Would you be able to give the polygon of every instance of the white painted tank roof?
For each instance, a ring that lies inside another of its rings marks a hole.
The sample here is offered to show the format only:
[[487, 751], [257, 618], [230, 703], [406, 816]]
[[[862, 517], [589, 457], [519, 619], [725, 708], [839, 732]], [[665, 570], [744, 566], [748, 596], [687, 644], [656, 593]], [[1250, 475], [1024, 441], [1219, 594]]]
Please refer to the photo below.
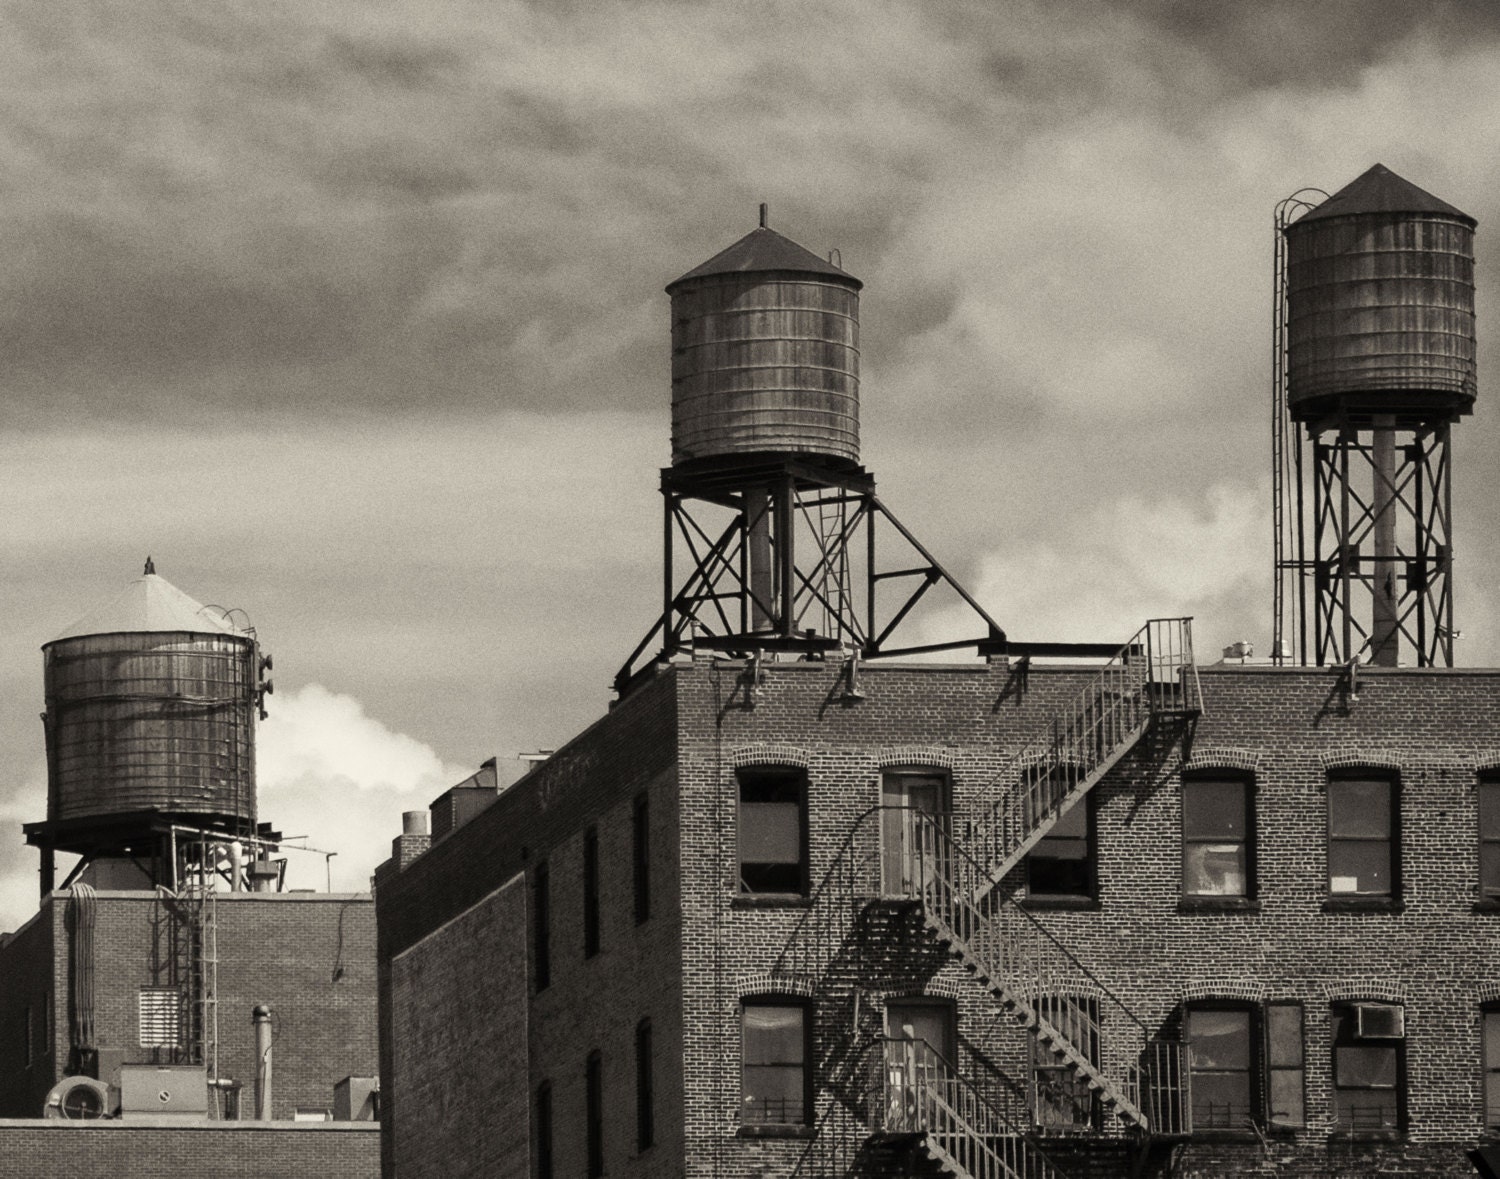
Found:
[[244, 634], [242, 630], [229, 622], [217, 608], [206, 607], [154, 572], [147, 572], [129, 584], [109, 602], [75, 622], [52, 641], [97, 634], [181, 631], [214, 634]]

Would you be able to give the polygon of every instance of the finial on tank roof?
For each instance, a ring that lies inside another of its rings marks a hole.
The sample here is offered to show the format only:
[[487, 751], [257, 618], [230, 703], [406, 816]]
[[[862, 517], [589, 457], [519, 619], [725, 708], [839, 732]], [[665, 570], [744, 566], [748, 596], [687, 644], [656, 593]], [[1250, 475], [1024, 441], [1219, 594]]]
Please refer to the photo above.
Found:
[[768, 228], [768, 203], [762, 201], [759, 206], [759, 224], [760, 228]]
[[154, 565], [152, 558], [148, 555], [146, 559], [144, 568], [143, 575], [154, 575], [156, 571]]

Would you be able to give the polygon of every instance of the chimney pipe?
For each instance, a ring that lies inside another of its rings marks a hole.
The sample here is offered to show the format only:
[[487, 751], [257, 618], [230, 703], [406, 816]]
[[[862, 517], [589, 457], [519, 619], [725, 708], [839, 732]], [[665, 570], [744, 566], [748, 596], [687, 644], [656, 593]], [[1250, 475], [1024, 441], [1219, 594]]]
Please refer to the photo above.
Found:
[[256, 1120], [272, 1121], [272, 1038], [271, 1007], [267, 1005], [256, 1005], [252, 1013], [256, 1053], [255, 1094]]

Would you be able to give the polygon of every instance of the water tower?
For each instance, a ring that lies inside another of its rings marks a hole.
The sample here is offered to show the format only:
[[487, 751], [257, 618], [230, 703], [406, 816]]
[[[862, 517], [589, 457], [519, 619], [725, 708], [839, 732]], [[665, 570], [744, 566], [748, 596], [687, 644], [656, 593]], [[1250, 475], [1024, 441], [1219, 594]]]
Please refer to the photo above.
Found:
[[[664, 566], [661, 616], [615, 677], [621, 693], [650, 666], [692, 647], [751, 657], [822, 658], [837, 649], [865, 658], [967, 649], [983, 654], [1056, 654], [1109, 657], [1115, 648], [1107, 644], [1019, 643], [1012, 640], [877, 498], [873, 476], [860, 465], [859, 304], [862, 282], [844, 270], [836, 253], [821, 257], [768, 227], [764, 204], [758, 228], [668, 285], [672, 324], [672, 465], [662, 471]], [[898, 627], [911, 626], [914, 608], [948, 594], [977, 616], [979, 635], [950, 641], [897, 642]]]
[[83, 857], [72, 875], [89, 872], [101, 887], [175, 886], [188, 846], [254, 844], [256, 832], [254, 722], [270, 683], [262, 678], [271, 661], [260, 654], [254, 630], [226, 611], [200, 604], [155, 573], [149, 560], [143, 574], [103, 607], [74, 624], [43, 647], [48, 796], [46, 821], [25, 825], [27, 840], [42, 850], [42, 892], [54, 886], [54, 853], [61, 850]]
[[1275, 648], [1278, 658], [1320, 665], [1356, 661], [1382, 664], [1453, 665], [1450, 428], [1473, 407], [1476, 395], [1473, 218], [1377, 164], [1331, 197], [1306, 189], [1278, 205], [1275, 370]]

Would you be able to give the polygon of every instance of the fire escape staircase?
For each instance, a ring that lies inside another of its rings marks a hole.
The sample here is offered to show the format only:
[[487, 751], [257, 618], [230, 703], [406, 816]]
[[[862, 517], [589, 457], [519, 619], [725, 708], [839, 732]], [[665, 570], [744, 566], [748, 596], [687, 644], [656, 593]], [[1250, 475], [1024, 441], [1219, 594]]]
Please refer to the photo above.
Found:
[[[1200, 711], [1201, 695], [1192, 654], [1190, 619], [1152, 620], [1122, 648], [1036, 741], [1024, 748], [995, 780], [999, 788], [961, 843], [948, 816], [903, 809], [899, 821], [905, 833], [903, 879], [894, 893], [878, 846], [887, 808], [874, 808], [855, 823], [774, 968], [813, 981], [820, 997], [839, 985], [830, 969], [847, 944], [862, 913], [878, 900], [917, 900], [927, 930], [1059, 1064], [1082, 1082], [1127, 1128], [1144, 1135], [1175, 1135], [1188, 1129], [1183, 1044], [1157, 1037], [1024, 907], [1003, 883], [1025, 856], [1157, 724], [1181, 723]], [[983, 1119], [991, 1109], [973, 1098], [957, 1071], [946, 1069], [940, 1093], [933, 1075], [919, 1084], [924, 1150], [947, 1169], [970, 1179], [1047, 1179], [1058, 1174], [1025, 1135]], [[808, 1179], [839, 1179], [857, 1174], [853, 1164], [824, 1166], [814, 1160], [840, 1151], [833, 1119], [824, 1119], [795, 1174]], [[857, 1139], [890, 1127], [871, 1116], [861, 1125], [840, 1124]], [[887, 1081], [899, 1073], [886, 1063]], [[1006, 1143], [1003, 1155], [991, 1144]]]

